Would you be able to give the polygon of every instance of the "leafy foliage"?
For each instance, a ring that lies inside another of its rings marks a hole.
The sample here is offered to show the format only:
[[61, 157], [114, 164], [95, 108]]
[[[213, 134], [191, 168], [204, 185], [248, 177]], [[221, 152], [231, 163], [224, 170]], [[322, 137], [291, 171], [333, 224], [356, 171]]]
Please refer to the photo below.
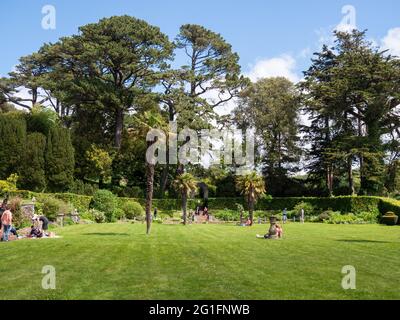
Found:
[[123, 212], [125, 217], [128, 219], [134, 219], [138, 217], [143, 217], [145, 213], [143, 207], [138, 203], [134, 201], [124, 201], [122, 205], [120, 206]]
[[43, 134], [39, 133], [32, 133], [27, 136], [26, 145], [26, 149], [24, 153], [23, 174], [22, 178], [21, 183], [22, 188], [27, 189], [34, 191], [43, 191], [46, 187], [46, 183], [45, 160], [44, 153], [46, 146], [46, 138]]
[[46, 163], [46, 167], [47, 183], [49, 190], [57, 192], [67, 191], [73, 182], [74, 170], [75, 163], [74, 160], [74, 150], [71, 142], [69, 130], [60, 127], [50, 128], [49, 135], [47, 141], [47, 146], [45, 155]]
[[108, 222], [111, 222], [113, 219], [113, 214], [118, 207], [117, 202], [117, 197], [111, 192], [107, 190], [98, 190], [94, 195], [93, 197], [91, 206], [92, 208], [104, 213]]
[[58, 214], [66, 216], [72, 213], [73, 207], [69, 204], [61, 200], [49, 195], [41, 194], [37, 199], [36, 205], [39, 213], [45, 216], [51, 221], [56, 221]]

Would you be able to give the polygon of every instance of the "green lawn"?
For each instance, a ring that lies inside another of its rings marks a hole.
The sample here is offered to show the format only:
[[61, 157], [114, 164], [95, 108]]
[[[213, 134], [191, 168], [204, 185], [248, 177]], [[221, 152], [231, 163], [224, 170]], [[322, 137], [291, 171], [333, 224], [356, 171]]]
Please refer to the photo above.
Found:
[[[352, 226], [348, 225], [301, 224], [290, 224], [285, 227], [285, 239], [277, 241], [256, 240], [255, 234], [264, 232], [266, 227], [258, 225], [252, 228], [244, 228], [226, 225], [191, 225], [186, 227], [177, 225], [154, 225], [152, 236], [145, 236], [143, 224], [104, 224], [72, 226], [57, 230], [62, 239], [25, 240], [0, 244], [1, 261], [0, 266], [1, 282], [0, 299], [385, 299], [400, 299], [400, 228], [375, 225]], [[346, 265], [353, 265], [357, 271], [357, 290], [346, 291], [341, 288], [342, 268]], [[57, 272], [57, 290], [45, 290], [41, 288], [42, 276], [41, 272], [44, 265], [53, 265]]]

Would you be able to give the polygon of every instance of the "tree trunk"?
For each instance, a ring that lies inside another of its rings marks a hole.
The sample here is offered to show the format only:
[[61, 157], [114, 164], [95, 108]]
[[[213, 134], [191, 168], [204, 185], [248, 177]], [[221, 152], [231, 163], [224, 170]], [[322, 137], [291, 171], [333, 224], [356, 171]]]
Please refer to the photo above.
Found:
[[279, 175], [281, 174], [282, 164], [282, 140], [280, 131], [278, 134], [278, 161]]
[[[168, 177], [170, 165], [169, 160], [169, 140], [168, 138], [166, 142], [167, 146], [166, 159], [166, 164], [164, 167], [163, 172], [161, 177], [160, 188], [160, 197], [163, 198], [168, 185]], [[169, 120], [170, 122], [174, 121], [175, 111], [174, 112], [174, 107], [172, 103], [170, 103], [169, 105], [168, 103], [169, 109]]]
[[148, 164], [147, 163], [146, 170], [147, 181], [146, 186], [146, 228], [147, 226], [146, 233], [150, 235], [151, 224], [152, 204], [153, 195], [154, 181], [154, 165]]
[[[146, 228], [147, 226], [146, 233], [150, 235], [151, 223], [152, 205], [154, 186], [154, 179], [155, 165], [151, 164], [146, 161]], [[148, 148], [149, 147], [155, 143], [155, 141], [151, 142], [151, 141], [147, 143]]]
[[184, 193], [182, 195], [182, 206], [183, 218], [183, 222], [185, 226], [187, 223], [187, 195], [188, 194]]
[[165, 194], [166, 188], [167, 190], [168, 178], [169, 168], [169, 164], [167, 163], [164, 168], [162, 173], [160, 187], [160, 198], [163, 199]]
[[115, 138], [115, 146], [118, 150], [119, 149], [121, 148], [122, 138], [123, 127], [124, 117], [124, 113], [122, 108], [117, 108], [115, 115], [115, 135], [114, 140]]
[[33, 107], [37, 104], [38, 96], [38, 89], [36, 88], [32, 88], [32, 107]]
[[361, 185], [360, 192], [359, 192], [362, 196], [364, 188], [363, 187], [365, 184], [365, 179], [364, 162], [364, 157], [362, 153], [361, 152], [359, 156], [360, 168], [360, 179]]
[[327, 186], [330, 198], [331, 197], [333, 197], [333, 172], [332, 167], [333, 166], [329, 165], [327, 167]]
[[254, 225], [253, 224], [254, 207], [254, 201], [253, 197], [249, 197], [249, 212], [250, 226]]
[[[168, 183], [169, 165], [169, 152], [167, 151], [166, 154], [166, 163], [163, 170], [161, 177], [160, 186], [160, 198], [163, 199]], [[167, 150], [168, 150], [168, 141], [167, 143]]]
[[354, 181], [353, 176], [352, 166], [353, 162], [352, 160], [352, 156], [349, 156], [348, 161], [348, 177], [349, 189], [351, 193], [351, 195], [355, 195]]

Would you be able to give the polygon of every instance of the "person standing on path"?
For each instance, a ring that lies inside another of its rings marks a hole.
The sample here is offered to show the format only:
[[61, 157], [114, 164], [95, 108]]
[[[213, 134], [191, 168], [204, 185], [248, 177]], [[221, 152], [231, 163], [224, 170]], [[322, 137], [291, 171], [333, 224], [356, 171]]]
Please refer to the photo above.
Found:
[[287, 211], [286, 207], [283, 211], [283, 219], [282, 217], [283, 224], [285, 224], [287, 220]]

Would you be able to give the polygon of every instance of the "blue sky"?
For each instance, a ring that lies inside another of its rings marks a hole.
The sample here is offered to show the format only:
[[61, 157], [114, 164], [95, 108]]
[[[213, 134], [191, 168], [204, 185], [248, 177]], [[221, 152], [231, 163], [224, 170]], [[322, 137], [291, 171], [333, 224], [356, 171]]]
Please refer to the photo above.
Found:
[[[45, 42], [55, 42], [59, 37], [76, 33], [79, 26], [96, 21], [103, 17], [126, 14], [141, 18], [157, 26], [172, 39], [178, 32], [180, 25], [187, 23], [200, 24], [222, 34], [240, 56], [243, 72], [253, 78], [265, 76], [285, 75], [293, 80], [298, 80], [301, 76], [301, 71], [308, 67], [312, 52], [318, 49], [321, 43], [330, 41], [330, 33], [347, 15], [342, 13], [343, 6], [352, 5], [355, 10], [356, 26], [360, 29], [369, 29], [368, 35], [375, 43], [385, 47], [400, 55], [400, 1], [396, 0], [347, 1], [333, 0], [326, 1], [316, 0], [281, 0], [277, 1], [261, 0], [234, 1], [230, 0], [205, 0], [199, 1], [167, 0], [79, 0], [41, 0], [0, 0], [0, 34], [1, 38], [0, 63], [0, 75], [4, 76], [16, 65], [20, 56], [28, 54], [36, 50]], [[43, 15], [41, 11], [44, 5], [53, 5], [56, 9], [56, 30], [44, 30], [41, 26]]]

